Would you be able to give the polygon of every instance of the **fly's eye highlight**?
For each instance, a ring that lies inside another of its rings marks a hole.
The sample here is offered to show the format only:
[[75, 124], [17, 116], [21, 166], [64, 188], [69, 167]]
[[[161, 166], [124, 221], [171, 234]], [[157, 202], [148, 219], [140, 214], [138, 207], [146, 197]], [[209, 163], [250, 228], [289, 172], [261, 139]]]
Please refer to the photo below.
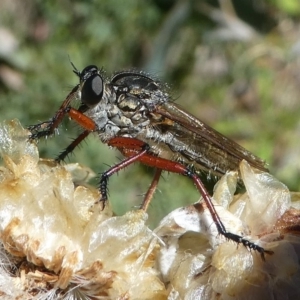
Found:
[[95, 105], [99, 103], [102, 98], [103, 94], [103, 80], [99, 73], [99, 71], [97, 67], [93, 65], [86, 67], [80, 74], [80, 82], [82, 83], [81, 98], [82, 103], [83, 103], [90, 107]]

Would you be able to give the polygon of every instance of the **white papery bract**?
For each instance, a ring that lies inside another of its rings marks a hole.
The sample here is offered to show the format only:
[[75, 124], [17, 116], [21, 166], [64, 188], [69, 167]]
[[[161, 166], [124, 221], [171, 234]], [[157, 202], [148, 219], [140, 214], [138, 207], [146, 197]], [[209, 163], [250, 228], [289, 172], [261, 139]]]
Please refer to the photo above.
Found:
[[[155, 258], [159, 248], [156, 237], [146, 225], [147, 215], [144, 211], [132, 211], [120, 217], [114, 217], [109, 204], [103, 211], [100, 205], [95, 203], [99, 198], [99, 191], [80, 186], [75, 188], [70, 173], [62, 166], [47, 160], [39, 161], [36, 145], [28, 141], [29, 133], [21, 127], [17, 121], [3, 123], [0, 127], [0, 151], [5, 165], [0, 169], [0, 219], [1, 241], [6, 251], [2, 251], [0, 275], [0, 294], [9, 298], [28, 299], [35, 296], [39, 299], [89, 299], [95, 297], [103, 297], [107, 299], [164, 299], [167, 291], [158, 276], [159, 272], [154, 268]], [[7, 252], [10, 259], [5, 258]], [[145, 290], [145, 284], [150, 287]]]
[[[167, 299], [171, 300], [218, 299], [300, 299], [300, 274], [299, 267], [300, 245], [299, 234], [300, 198], [298, 193], [290, 193], [285, 186], [269, 174], [256, 171], [243, 160], [239, 172], [246, 188], [245, 194], [235, 195], [238, 173], [230, 172], [223, 176], [216, 185], [212, 201], [227, 230], [240, 235], [275, 253], [273, 255], [265, 254], [264, 262], [259, 253], [227, 240], [219, 234], [210, 214], [202, 201], [173, 211], [163, 219], [155, 230], [150, 230], [147, 225], [147, 214], [141, 210], [131, 211], [122, 216], [114, 216], [109, 204], [103, 211], [100, 205], [95, 203], [99, 198], [98, 190], [77, 184], [92, 173], [83, 167], [74, 165], [61, 166], [50, 160], [40, 160], [36, 145], [28, 140], [29, 133], [21, 127], [18, 121], [0, 123], [0, 153], [4, 163], [0, 170], [0, 299], [38, 299], [43, 300], [58, 299]], [[76, 179], [72, 178], [71, 172], [76, 175]]]

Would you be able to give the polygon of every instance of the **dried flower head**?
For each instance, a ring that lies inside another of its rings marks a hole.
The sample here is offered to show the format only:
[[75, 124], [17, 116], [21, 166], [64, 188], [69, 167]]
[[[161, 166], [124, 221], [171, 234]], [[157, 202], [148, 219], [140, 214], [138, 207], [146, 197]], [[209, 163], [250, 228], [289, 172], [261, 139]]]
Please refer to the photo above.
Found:
[[285, 185], [280, 182], [268, 173], [259, 172], [251, 168], [246, 161], [241, 161], [240, 172], [247, 191], [245, 194], [234, 195], [237, 183], [237, 172], [230, 172], [223, 176], [216, 185], [213, 198], [216, 209], [227, 230], [239, 234], [273, 252], [273, 255], [266, 254], [266, 261], [256, 252], [245, 247], [226, 240], [220, 236], [210, 214], [203, 204], [197, 203], [193, 205], [177, 209], [164, 218], [155, 232], [161, 237], [165, 244], [161, 249], [159, 259], [159, 268], [162, 273], [164, 282], [169, 282], [170, 292], [169, 299], [298, 299], [300, 295], [299, 281], [300, 277], [299, 259], [300, 255], [300, 213], [298, 209], [300, 204], [300, 198], [298, 193], [291, 194]]
[[[227, 230], [242, 235], [268, 249], [274, 251], [274, 255], [266, 255], [266, 261], [262, 260], [259, 254], [220, 236], [205, 205], [200, 203], [176, 209], [163, 219], [154, 232], [146, 226], [147, 214], [142, 210], [131, 211], [122, 216], [114, 216], [109, 204], [103, 211], [95, 202], [99, 197], [98, 191], [77, 184], [90, 174], [89, 170], [71, 165], [62, 166], [48, 160], [40, 160], [35, 144], [28, 141], [28, 132], [22, 128], [18, 121], [0, 123], [0, 152], [3, 162], [0, 172], [0, 299], [184, 299], [296, 299], [300, 297], [299, 281], [300, 277], [299, 262], [300, 199], [299, 194], [289, 192], [287, 188], [268, 173], [258, 172], [243, 161], [239, 169], [247, 191], [243, 194], [235, 195], [237, 173], [228, 172], [216, 185], [213, 198], [215, 206]], [[69, 170], [76, 171], [76, 186]]]
[[39, 299], [94, 299], [98, 297], [104, 299], [164, 299], [166, 294], [165, 288], [158, 276], [158, 271], [153, 267], [159, 247], [156, 236], [146, 226], [147, 214], [142, 211], [132, 211], [121, 217], [114, 216], [109, 206], [102, 211], [99, 205], [95, 203], [99, 196], [98, 191], [79, 186], [75, 188], [70, 174], [65, 167], [46, 161], [39, 162], [36, 146], [28, 141], [28, 132], [22, 128], [16, 120], [0, 125], [1, 155], [5, 164], [0, 171], [0, 226], [2, 243], [0, 277], [0, 293], [10, 299], [29, 299], [34, 296]]

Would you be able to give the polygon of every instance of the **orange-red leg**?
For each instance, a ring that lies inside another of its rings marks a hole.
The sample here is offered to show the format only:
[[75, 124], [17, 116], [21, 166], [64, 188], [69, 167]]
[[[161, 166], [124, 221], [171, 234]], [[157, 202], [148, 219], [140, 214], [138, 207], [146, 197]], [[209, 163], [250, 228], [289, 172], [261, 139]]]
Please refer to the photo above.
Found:
[[94, 131], [97, 129], [97, 125], [96, 124], [92, 119], [85, 115], [81, 112], [73, 108], [70, 108], [68, 111], [68, 115], [82, 127], [87, 130], [90, 131]]
[[[39, 139], [39, 138], [48, 136], [53, 134], [59, 125], [62, 121], [65, 115], [69, 113], [70, 109], [70, 102], [76, 98], [76, 94], [79, 88], [79, 85], [76, 85], [68, 95], [58, 110], [55, 114], [49, 121], [40, 123], [35, 125], [29, 126], [28, 129], [32, 132], [31, 139]], [[38, 131], [41, 130], [43, 131]]]
[[120, 163], [116, 168], [114, 167], [109, 170], [102, 175], [100, 182], [101, 187], [104, 191], [106, 188], [108, 177], [122, 168], [133, 162], [138, 161], [145, 164], [159, 169], [181, 174], [190, 177], [193, 181], [201, 195], [210, 213], [219, 233], [226, 238], [242, 244], [246, 247], [258, 251], [261, 255], [262, 259], [265, 260], [264, 253], [272, 254], [272, 251], [268, 251], [256, 244], [247, 240], [241, 236], [226, 231], [226, 229], [217, 213], [209, 195], [204, 185], [192, 167], [187, 167], [177, 162], [154, 156], [153, 154], [149, 153], [150, 149], [148, 145], [140, 140], [123, 137], [118, 137], [110, 140], [107, 144], [118, 148], [125, 156], [130, 157], [124, 160], [125, 164]]
[[162, 171], [161, 169], [156, 169], [155, 174], [152, 181], [150, 186], [145, 196], [142, 204], [141, 207], [144, 211], [148, 211], [147, 210], [155, 192], [161, 175]]
[[[85, 115], [80, 111], [73, 108], [69, 106], [71, 101], [73, 100], [78, 87], [75, 87], [71, 93], [68, 96], [54, 116], [50, 121], [45, 122], [29, 127], [29, 130], [33, 132], [30, 139], [35, 139], [39, 138], [53, 134], [55, 130], [59, 125], [62, 121], [64, 116], [67, 114], [75, 121], [85, 129], [60, 155], [56, 159], [56, 161], [60, 161], [64, 160], [67, 155], [71, 152], [88, 136], [90, 132], [94, 131], [97, 127], [94, 121]], [[42, 131], [34, 132], [41, 129], [43, 129]]]

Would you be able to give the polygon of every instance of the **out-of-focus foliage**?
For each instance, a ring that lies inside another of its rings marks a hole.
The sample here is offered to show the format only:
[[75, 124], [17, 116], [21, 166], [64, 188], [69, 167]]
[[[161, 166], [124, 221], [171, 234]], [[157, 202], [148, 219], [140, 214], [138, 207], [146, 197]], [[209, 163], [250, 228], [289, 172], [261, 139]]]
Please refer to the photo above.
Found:
[[[95, 64], [105, 69], [108, 74], [127, 68], [138, 68], [143, 69], [169, 83], [174, 99], [189, 111], [221, 132], [235, 140], [268, 162], [271, 172], [292, 189], [300, 190], [300, 121], [300, 67], [300, 5], [298, 0], [191, 1], [185, 0], [178, 1], [164, 0], [141, 1], [137, 0], [41, 1], [2, 0], [0, 4], [0, 100], [1, 120], [18, 118], [25, 127], [50, 118], [78, 79], [73, 75], [69, 58], [79, 70], [90, 64]], [[116, 212], [121, 213], [140, 203], [142, 198], [135, 196], [146, 191], [153, 172], [148, 168], [135, 165], [115, 176], [109, 181], [110, 195]], [[189, 181], [181, 176], [165, 174], [159, 185], [161, 192], [157, 193], [150, 208], [150, 217], [157, 221], [161, 215], [184, 202], [196, 202], [198, 194]], [[98, 173], [107, 169], [107, 164], [116, 163], [121, 155], [101, 144], [97, 139], [91, 137], [70, 159], [85, 163]], [[39, 143], [43, 157], [55, 157], [76, 135], [79, 129], [67, 120], [60, 129], [60, 135]]]

